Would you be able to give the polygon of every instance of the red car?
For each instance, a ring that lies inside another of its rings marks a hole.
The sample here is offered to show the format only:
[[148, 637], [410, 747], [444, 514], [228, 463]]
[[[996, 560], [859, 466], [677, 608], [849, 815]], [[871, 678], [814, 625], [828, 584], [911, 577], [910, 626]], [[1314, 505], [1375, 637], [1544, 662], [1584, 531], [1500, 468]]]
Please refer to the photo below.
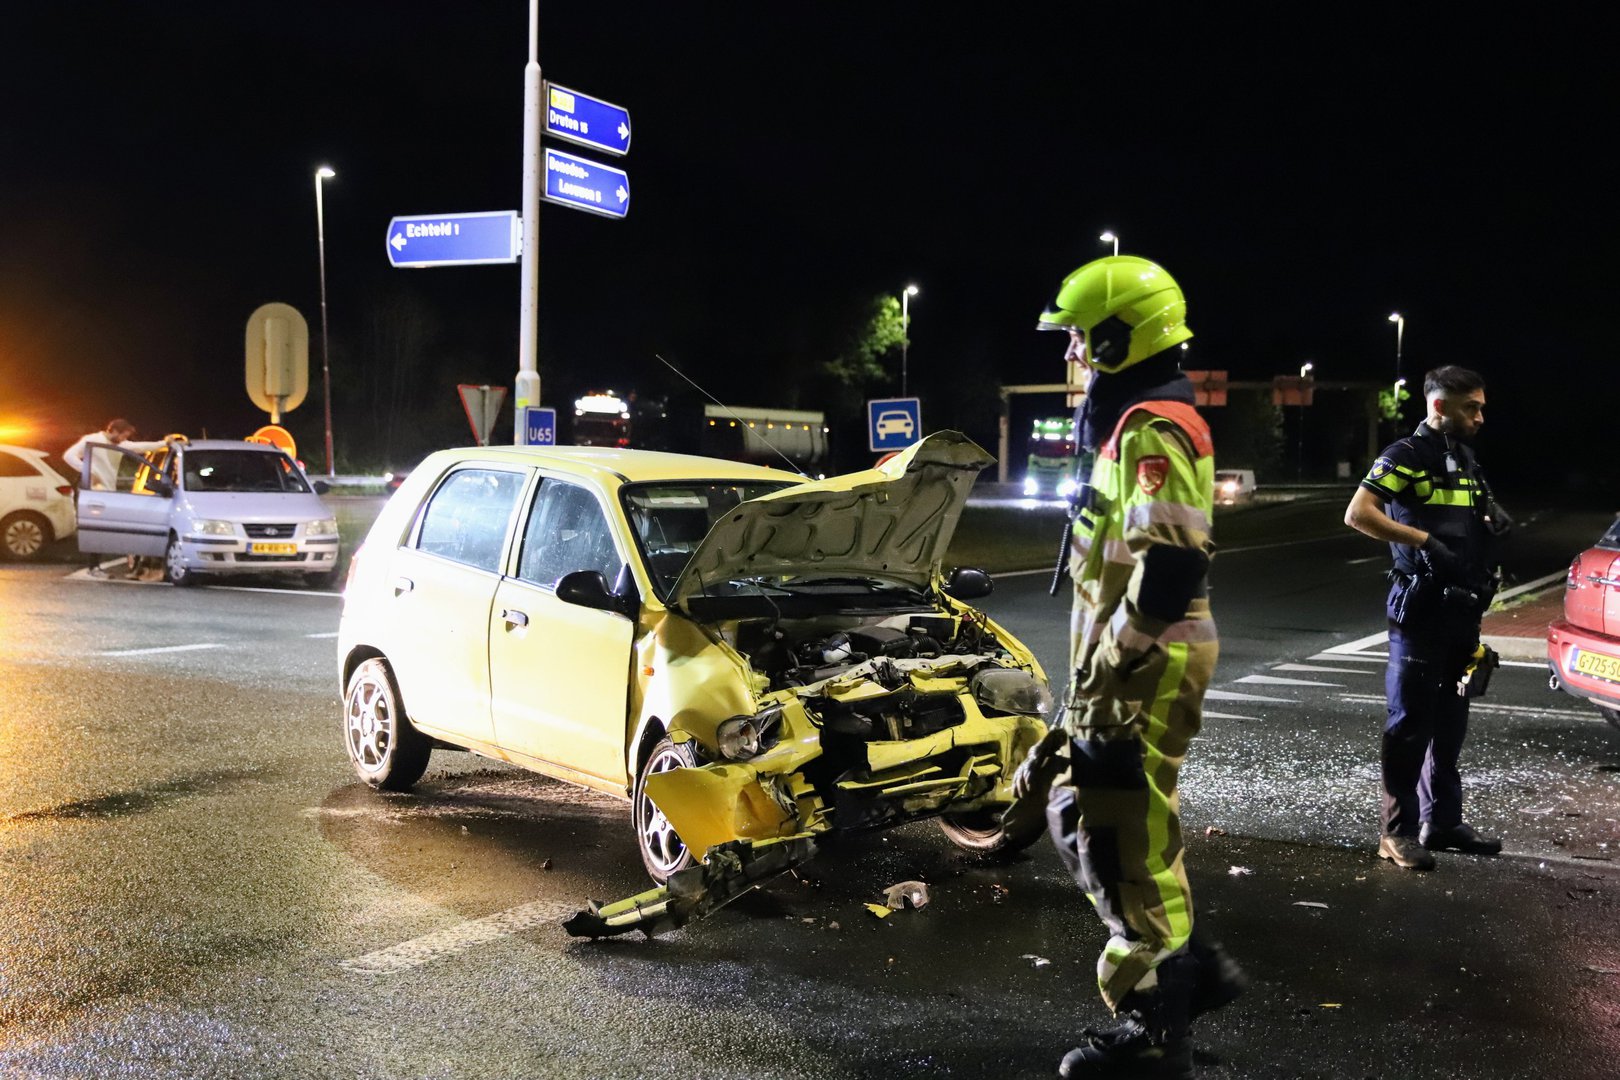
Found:
[[1548, 649], [1552, 687], [1593, 702], [1610, 722], [1620, 728], [1620, 520], [1615, 521], [1596, 545], [1577, 556], [1570, 566], [1567, 577], [1563, 619], [1548, 626]]

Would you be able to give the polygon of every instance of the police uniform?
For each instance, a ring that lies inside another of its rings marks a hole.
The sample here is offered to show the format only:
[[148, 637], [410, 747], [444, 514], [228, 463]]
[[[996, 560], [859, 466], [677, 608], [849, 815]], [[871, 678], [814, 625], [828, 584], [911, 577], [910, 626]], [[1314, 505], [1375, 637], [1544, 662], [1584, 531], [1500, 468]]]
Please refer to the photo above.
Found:
[[1422, 823], [1440, 831], [1462, 824], [1462, 787], [1458, 764], [1468, 724], [1468, 699], [1457, 693], [1457, 684], [1478, 645], [1481, 616], [1494, 593], [1491, 534], [1484, 521], [1491, 495], [1470, 448], [1424, 423], [1413, 434], [1386, 447], [1360, 484], [1386, 504], [1386, 512], [1395, 522], [1431, 534], [1461, 558], [1462, 571], [1445, 578], [1435, 574], [1418, 548], [1391, 543], [1394, 565], [1386, 607], [1389, 621], [1389, 661], [1386, 677], [1387, 715], [1381, 750], [1383, 832], [1387, 835], [1418, 836]]
[[1183, 861], [1176, 779], [1189, 743], [1200, 727], [1202, 698], [1214, 672], [1219, 646], [1203, 580], [1212, 546], [1213, 456], [1208, 428], [1190, 404], [1148, 400], [1126, 411], [1094, 463], [1087, 501], [1078, 512], [1072, 533], [1070, 565], [1073, 583], [1071, 682], [1065, 717], [1071, 764], [1048, 794], [1048, 826], [1060, 856], [1090, 900], [1111, 934], [1097, 968], [1103, 1000], [1116, 1011], [1129, 1004], [1127, 994], [1156, 987], [1155, 967], [1189, 943], [1194, 910]]

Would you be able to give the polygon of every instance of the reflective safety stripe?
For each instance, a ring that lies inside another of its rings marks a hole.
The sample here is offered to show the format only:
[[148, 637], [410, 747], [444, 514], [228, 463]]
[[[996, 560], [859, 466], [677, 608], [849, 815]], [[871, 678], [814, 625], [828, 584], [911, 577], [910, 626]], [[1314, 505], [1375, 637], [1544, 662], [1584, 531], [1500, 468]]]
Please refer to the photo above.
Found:
[[1126, 530], [1144, 528], [1151, 524], [1166, 524], [1208, 532], [1210, 528], [1208, 515], [1198, 507], [1182, 503], [1162, 502], [1134, 504], [1128, 508], [1125, 517]]
[[1473, 490], [1451, 489], [1436, 489], [1431, 492], [1425, 500], [1426, 505], [1469, 507], [1474, 505], [1474, 494]]

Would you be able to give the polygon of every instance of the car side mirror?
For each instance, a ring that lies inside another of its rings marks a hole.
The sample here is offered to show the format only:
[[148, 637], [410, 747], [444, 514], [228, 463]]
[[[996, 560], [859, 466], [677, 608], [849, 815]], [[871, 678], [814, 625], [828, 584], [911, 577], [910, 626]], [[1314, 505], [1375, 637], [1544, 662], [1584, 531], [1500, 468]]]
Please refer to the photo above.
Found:
[[146, 481], [147, 488], [157, 495], [166, 498], [173, 497], [175, 490], [173, 484], [168, 480], [157, 477], [152, 477]]
[[331, 487], [326, 481], [320, 480], [315, 480], [312, 484], [314, 492], [318, 495], [324, 495], [330, 493]]
[[604, 577], [599, 571], [581, 570], [569, 573], [558, 579], [555, 588], [557, 598], [563, 602], [583, 607], [614, 612], [633, 618], [640, 602], [632, 583], [627, 593], [620, 594], [610, 590]]
[[952, 570], [943, 585], [945, 593], [955, 599], [963, 601], [977, 599], [991, 595], [994, 587], [991, 577], [982, 569], [967, 567], [959, 567]]

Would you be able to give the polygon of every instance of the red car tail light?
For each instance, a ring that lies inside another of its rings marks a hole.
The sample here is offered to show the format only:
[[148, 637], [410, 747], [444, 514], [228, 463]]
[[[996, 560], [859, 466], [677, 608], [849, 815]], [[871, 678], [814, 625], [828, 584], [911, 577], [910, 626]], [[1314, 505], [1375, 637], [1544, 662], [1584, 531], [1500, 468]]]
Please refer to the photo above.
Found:
[[59, 495], [66, 497], [71, 497], [76, 489], [73, 486], [64, 484], [56, 487], [55, 490]]
[[1573, 589], [1578, 586], [1579, 572], [1582, 556], [1577, 555], [1572, 561], [1568, 569], [1566, 579], [1566, 589]]

